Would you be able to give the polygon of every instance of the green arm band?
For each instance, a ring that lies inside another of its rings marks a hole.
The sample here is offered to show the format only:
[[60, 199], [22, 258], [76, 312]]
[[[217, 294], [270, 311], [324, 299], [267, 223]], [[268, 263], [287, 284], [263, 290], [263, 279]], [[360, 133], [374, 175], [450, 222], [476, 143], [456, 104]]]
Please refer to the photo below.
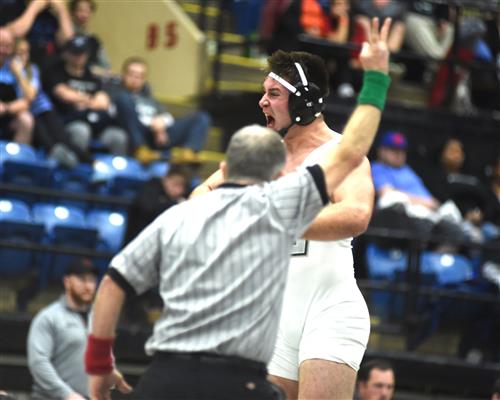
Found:
[[361, 91], [358, 96], [358, 104], [368, 104], [376, 107], [383, 111], [385, 105], [387, 94], [391, 79], [388, 75], [379, 71], [372, 70], [364, 71], [363, 85]]

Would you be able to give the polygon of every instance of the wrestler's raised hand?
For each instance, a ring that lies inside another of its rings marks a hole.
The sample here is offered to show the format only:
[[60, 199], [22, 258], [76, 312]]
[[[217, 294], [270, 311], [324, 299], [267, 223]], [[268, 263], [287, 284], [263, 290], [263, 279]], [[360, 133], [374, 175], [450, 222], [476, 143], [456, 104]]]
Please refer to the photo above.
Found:
[[369, 35], [368, 41], [363, 43], [361, 52], [359, 58], [363, 68], [365, 71], [370, 70], [376, 70], [387, 74], [389, 70], [389, 52], [387, 42], [389, 32], [391, 24], [391, 18], [386, 18], [380, 30], [379, 29], [379, 22], [378, 18], [372, 18], [371, 31]]

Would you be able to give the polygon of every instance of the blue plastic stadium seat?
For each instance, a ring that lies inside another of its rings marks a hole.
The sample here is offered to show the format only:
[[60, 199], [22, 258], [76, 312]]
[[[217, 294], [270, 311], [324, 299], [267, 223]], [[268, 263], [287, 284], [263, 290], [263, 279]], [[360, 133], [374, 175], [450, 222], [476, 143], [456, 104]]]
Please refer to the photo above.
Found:
[[95, 156], [93, 182], [102, 182], [98, 192], [111, 195], [133, 198], [142, 185], [149, 179], [148, 174], [136, 159], [106, 154], [99, 154]]
[[366, 260], [369, 277], [375, 279], [391, 279], [395, 278], [396, 272], [405, 270], [408, 262], [408, 253], [396, 248], [388, 249], [384, 249], [374, 244], [367, 244], [366, 249]]
[[95, 209], [89, 211], [86, 217], [87, 225], [97, 230], [98, 231], [100, 248], [107, 251], [116, 252], [121, 249], [123, 243], [126, 227], [126, 223], [127, 219], [125, 214], [112, 211]]
[[[91, 180], [93, 172], [92, 166], [83, 163], [78, 165], [73, 169], [59, 168], [54, 171], [52, 187], [58, 190], [76, 193], [80, 193], [84, 194], [92, 191]], [[61, 198], [58, 202], [59, 204], [74, 207], [79, 207], [85, 209], [89, 206], [86, 201], [74, 200]]]
[[[34, 221], [45, 225], [45, 242], [49, 244], [70, 247], [76, 247], [94, 250], [97, 245], [97, 229], [87, 227], [83, 210], [75, 207], [65, 206], [47, 203], [38, 203], [33, 206], [32, 211]], [[60, 254], [47, 254], [43, 266], [43, 277], [42, 282], [45, 284], [48, 280], [59, 279], [63, 276], [64, 270], [67, 264], [73, 260], [75, 256]]]
[[[88, 226], [94, 228], [98, 231], [99, 239], [97, 250], [111, 252], [113, 255], [119, 251], [122, 247], [125, 235], [127, 218], [126, 213], [97, 209], [93, 209], [88, 212], [86, 217]], [[103, 272], [106, 270], [112, 257], [106, 258], [98, 258], [94, 260], [96, 266]]]
[[160, 178], [165, 176], [167, 173], [170, 167], [169, 163], [164, 161], [157, 161], [149, 164], [146, 171], [149, 178], [153, 178], [156, 177]]
[[474, 269], [470, 260], [462, 255], [447, 253], [423, 252], [421, 259], [421, 272], [435, 275], [435, 283], [438, 285], [457, 285], [470, 280], [474, 277]]
[[[32, 221], [29, 208], [27, 204], [19, 200], [0, 198], [0, 240], [10, 243], [27, 244], [37, 244], [41, 243], [43, 232], [43, 225], [34, 223]], [[36, 254], [29, 250], [24, 250], [10, 249], [6, 247], [0, 247], [0, 276], [7, 277], [20, 276], [24, 274], [36, 264]]]
[[53, 164], [45, 160], [40, 160], [37, 155], [34, 149], [29, 145], [12, 142], [0, 142], [0, 169], [3, 182], [32, 186], [45, 186], [49, 185], [51, 179]]
[[[385, 249], [369, 242], [366, 247], [365, 257], [366, 261], [368, 277], [377, 280], [386, 280], [395, 281], [397, 277], [407, 268], [408, 258], [408, 253], [397, 248]], [[401, 315], [404, 306], [403, 301], [403, 297], [399, 294], [387, 291], [377, 290], [370, 291], [369, 306], [371, 313], [378, 316], [383, 320], [388, 320]]]

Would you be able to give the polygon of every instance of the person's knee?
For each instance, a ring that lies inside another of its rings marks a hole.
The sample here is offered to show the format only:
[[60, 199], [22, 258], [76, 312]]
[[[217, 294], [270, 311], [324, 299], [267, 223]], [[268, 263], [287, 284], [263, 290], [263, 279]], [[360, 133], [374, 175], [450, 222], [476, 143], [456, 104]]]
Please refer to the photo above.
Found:
[[30, 131], [33, 130], [34, 126], [34, 118], [30, 111], [25, 111], [18, 114], [16, 119], [20, 129], [22, 129], [26, 131]]
[[115, 155], [126, 155], [128, 148], [128, 138], [126, 133], [123, 129], [116, 127], [109, 127], [104, 130], [101, 136], [101, 141], [109, 148], [111, 153]]
[[118, 109], [126, 110], [135, 111], [135, 107], [134, 102], [132, 97], [129, 93], [122, 91], [118, 93], [117, 93], [112, 96], [112, 100], [115, 105], [116, 105]]
[[32, 114], [28, 111], [24, 111], [17, 114], [14, 119], [13, 124], [13, 128], [15, 132], [14, 136], [14, 140], [18, 142], [23, 143], [29, 144], [31, 143], [33, 128], [34, 130], [34, 118]]
[[207, 112], [203, 111], [197, 111], [194, 115], [198, 123], [202, 126], [206, 127], [207, 131], [210, 126], [211, 126], [212, 122], [212, 118], [211, 117]]
[[84, 151], [88, 148], [92, 135], [92, 130], [89, 124], [83, 121], [73, 121], [65, 126], [65, 133], [68, 138], [70, 143], [79, 149]]

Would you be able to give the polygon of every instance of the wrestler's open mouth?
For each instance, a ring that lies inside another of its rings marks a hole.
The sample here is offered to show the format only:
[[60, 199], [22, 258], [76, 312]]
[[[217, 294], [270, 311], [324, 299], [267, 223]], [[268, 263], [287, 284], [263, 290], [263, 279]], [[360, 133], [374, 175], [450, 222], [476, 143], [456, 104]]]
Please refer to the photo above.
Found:
[[269, 128], [273, 128], [275, 123], [275, 118], [269, 115], [265, 114], [266, 120], [266, 126]]

